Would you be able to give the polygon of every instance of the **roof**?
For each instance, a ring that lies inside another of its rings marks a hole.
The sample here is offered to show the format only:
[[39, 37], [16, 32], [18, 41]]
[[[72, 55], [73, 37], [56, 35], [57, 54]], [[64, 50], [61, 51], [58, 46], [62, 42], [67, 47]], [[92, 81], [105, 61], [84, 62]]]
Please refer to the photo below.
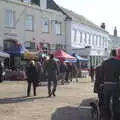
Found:
[[95, 24], [86, 18], [82, 15], [80, 15], [70, 10], [66, 9], [62, 7], [60, 7], [68, 16], [72, 18], [72, 21], [78, 22], [82, 24], [87, 25], [94, 28], [101, 30], [105, 32], [107, 32], [107, 31], [103, 29], [99, 26]]
[[66, 17], [66, 19], [71, 19], [69, 20], [73, 19], [63, 11], [59, 6], [60, 5], [58, 5], [52, 0], [47, 0], [47, 8], [50, 9], [58, 11], [63, 13]]

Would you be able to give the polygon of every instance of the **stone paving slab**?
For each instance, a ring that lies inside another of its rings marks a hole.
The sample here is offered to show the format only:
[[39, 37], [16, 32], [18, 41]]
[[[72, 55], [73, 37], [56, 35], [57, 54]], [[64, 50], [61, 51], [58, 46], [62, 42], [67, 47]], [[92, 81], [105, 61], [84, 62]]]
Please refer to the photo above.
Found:
[[47, 86], [42, 86], [37, 88], [37, 96], [35, 97], [32, 96], [28, 98], [24, 97], [26, 96], [26, 87], [27, 85], [25, 81], [19, 82], [13, 81], [15, 82], [4, 82], [0, 84], [0, 120], [90, 120], [90, 114], [89, 109], [82, 109], [81, 110], [80, 105], [84, 104], [84, 101], [87, 101], [89, 104], [89, 100], [96, 98], [96, 95], [92, 92], [93, 87], [93, 83], [91, 83], [89, 79], [81, 79], [79, 82], [79, 83], [74, 82], [70, 84], [66, 85], [59, 85], [56, 92], [57, 96], [54, 98], [55, 97], [48, 98], [47, 95]]

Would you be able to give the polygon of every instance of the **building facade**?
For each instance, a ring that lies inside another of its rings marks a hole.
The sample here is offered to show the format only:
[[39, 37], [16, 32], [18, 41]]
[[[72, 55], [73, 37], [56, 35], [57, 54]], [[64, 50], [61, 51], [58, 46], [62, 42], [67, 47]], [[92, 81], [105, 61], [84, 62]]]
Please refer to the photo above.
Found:
[[22, 3], [21, 0], [1, 0], [0, 3], [0, 48], [2, 49], [6, 49], [15, 44], [16, 42], [24, 44], [26, 48], [32, 49], [36, 49], [37, 48], [41, 49], [43, 46], [48, 49], [48, 47], [51, 51], [55, 51], [55, 50], [60, 48], [64, 49], [65, 45], [65, 25], [64, 21], [66, 16], [62, 13], [61, 12], [48, 9], [47, 8], [47, 1], [45, 0], [40, 0], [40, 6], [35, 5], [31, 5], [29, 1], [25, 0]]
[[117, 34], [117, 28], [115, 26], [113, 33], [113, 35], [110, 35], [111, 43], [110, 45], [111, 49], [116, 49], [120, 48], [120, 38]]
[[69, 10], [62, 8], [61, 9], [69, 15], [72, 19], [73, 20], [67, 20], [66, 23], [66, 37], [67, 51], [73, 53], [77, 53], [79, 55], [89, 59], [88, 67], [89, 65], [89, 68], [92, 64], [95, 67], [103, 61], [109, 54], [110, 48], [109, 49], [109, 44], [111, 40], [110, 41], [109, 33], [103, 29], [98, 26], [94, 24], [90, 21], [88, 20], [83, 16], [77, 14]]

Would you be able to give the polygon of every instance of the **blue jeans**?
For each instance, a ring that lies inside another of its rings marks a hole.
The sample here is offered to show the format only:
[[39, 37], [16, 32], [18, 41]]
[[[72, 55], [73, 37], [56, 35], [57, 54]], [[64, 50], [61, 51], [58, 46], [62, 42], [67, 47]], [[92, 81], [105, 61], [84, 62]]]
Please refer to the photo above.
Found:
[[[104, 101], [104, 110], [105, 116], [104, 114], [105, 120], [109, 120], [113, 117], [113, 120], [117, 120], [120, 119], [119, 116], [119, 87], [118, 89], [117, 84], [105, 84], [104, 87], [103, 91], [104, 97], [103, 95]], [[112, 103], [111, 105], [111, 101], [112, 99]], [[112, 115], [113, 113], [113, 116]]]

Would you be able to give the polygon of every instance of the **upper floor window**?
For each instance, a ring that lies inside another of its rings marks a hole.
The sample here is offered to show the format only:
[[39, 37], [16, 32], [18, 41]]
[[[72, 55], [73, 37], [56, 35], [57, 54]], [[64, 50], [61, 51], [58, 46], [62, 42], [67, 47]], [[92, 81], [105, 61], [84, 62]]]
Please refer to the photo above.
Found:
[[89, 41], [92, 46], [92, 44], [93, 36], [94, 35], [90, 34], [90, 40]]
[[78, 29], [76, 37], [77, 42], [81, 41], [80, 40], [80, 31]]
[[15, 27], [15, 11], [10, 10], [6, 10], [5, 13], [5, 25], [9, 27]]
[[97, 37], [98, 36], [94, 35], [94, 44], [97, 45]]
[[98, 46], [99, 41], [99, 37], [97, 35], [96, 37], [96, 45]]
[[107, 47], [107, 39], [105, 39], [105, 47]]
[[90, 36], [88, 32], [86, 35], [86, 40], [88, 44], [90, 44], [90, 40], [89, 42], [90, 38]]
[[[42, 19], [42, 32], [47, 33], [49, 32], [49, 20], [47, 19]], [[58, 31], [57, 30], [57, 32], [58, 32]]]
[[56, 35], [61, 35], [61, 22], [57, 22], [55, 23], [56, 29]]
[[102, 44], [102, 47], [104, 47], [104, 38], [102, 36], [101, 40]]
[[87, 42], [87, 38], [86, 40], [87, 34], [85, 32], [85, 38], [84, 39], [86, 45]]
[[93, 46], [95, 42], [94, 39], [94, 35], [92, 35], [92, 42]]
[[33, 16], [31, 15], [26, 15], [25, 20], [25, 29], [27, 30], [31, 30], [32, 32], [34, 28], [32, 27], [34, 27], [33, 22]]
[[80, 32], [80, 43], [82, 43], [82, 32]]
[[76, 41], [76, 30], [74, 28], [72, 31], [72, 35], [71, 38], [72, 36], [72, 41]]
[[85, 41], [86, 36], [84, 32], [82, 32], [82, 41], [86, 42]]
[[100, 47], [102, 47], [102, 37], [100, 35], [99, 42]]

